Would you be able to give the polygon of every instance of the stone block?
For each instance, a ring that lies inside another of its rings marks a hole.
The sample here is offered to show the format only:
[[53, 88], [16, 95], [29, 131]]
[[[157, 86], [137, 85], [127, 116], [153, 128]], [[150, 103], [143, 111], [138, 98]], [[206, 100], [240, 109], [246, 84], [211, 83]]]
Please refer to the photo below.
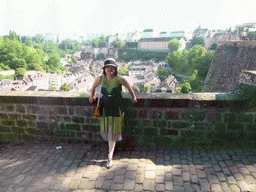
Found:
[[44, 122], [37, 122], [36, 124], [37, 130], [43, 131], [49, 128], [47, 127], [49, 126], [48, 123]]
[[2, 120], [2, 125], [13, 126], [15, 126], [15, 121], [13, 120]]
[[27, 122], [23, 120], [17, 120], [17, 126], [20, 127], [27, 127]]
[[167, 111], [165, 114], [165, 115], [167, 119], [178, 120], [179, 118], [179, 116], [180, 112], [178, 111]]
[[213, 126], [214, 126], [214, 131], [219, 132], [225, 132], [226, 130], [226, 128], [227, 124], [223, 122], [217, 121], [219, 122], [215, 122]]
[[[62, 115], [63, 121], [67, 122], [71, 122], [71, 117], [69, 116], [63, 116]], [[61, 116], [57, 116], [60, 117], [61, 117]]]
[[244, 123], [234, 122], [231, 122], [227, 123], [227, 131], [243, 131], [245, 127], [245, 124]]
[[92, 124], [94, 125], [90, 124], [82, 124], [82, 130], [84, 131], [95, 132], [99, 132], [100, 130], [100, 126], [98, 125]]
[[237, 113], [237, 122], [252, 122], [250, 123], [254, 122], [254, 115], [251, 113]]
[[81, 116], [73, 116], [72, 119], [73, 122], [76, 123], [84, 123], [84, 121], [85, 117]]
[[15, 110], [15, 104], [0, 104], [0, 111], [9, 112], [14, 112]]
[[187, 119], [191, 121], [202, 121], [205, 117], [206, 110], [205, 109], [201, 109], [201, 108], [199, 109], [189, 109], [184, 112], [184, 119]]
[[67, 107], [65, 106], [59, 106], [61, 107], [57, 107], [57, 114], [62, 115], [67, 115], [68, 114], [67, 111]]
[[92, 124], [100, 124], [100, 118], [98, 117], [92, 117], [90, 118], [89, 119], [89, 123]]
[[77, 106], [76, 109], [76, 113], [74, 114], [81, 116], [87, 116], [88, 115], [87, 111], [87, 107], [85, 106]]
[[19, 119], [22, 119], [22, 115], [20, 114], [8, 114], [8, 118], [11, 119], [17, 119], [15, 120]]
[[14, 133], [21, 134], [25, 133], [23, 128], [19, 127], [11, 127], [11, 131]]
[[37, 116], [35, 115], [27, 114], [23, 114], [23, 120], [31, 121], [35, 121], [37, 118]]
[[5, 113], [0, 113], [0, 120], [4, 119], [8, 119], [8, 115]]
[[191, 122], [192, 121], [182, 120], [174, 120], [172, 121], [171, 122], [171, 127], [174, 128], [180, 129], [183, 128], [188, 128], [190, 126]]
[[81, 131], [81, 124], [77, 123], [66, 123], [66, 129], [68, 130], [72, 130]]
[[47, 115], [48, 113], [48, 112], [45, 107], [46, 106], [40, 105], [28, 105], [26, 106], [27, 112], [27, 113], [34, 114], [42, 114]]
[[256, 123], [245, 123], [244, 133], [245, 132], [255, 132], [256, 130]]
[[17, 104], [16, 107], [16, 112], [21, 113], [25, 113], [26, 110], [24, 109], [26, 109], [24, 105]]
[[165, 128], [167, 125], [167, 120], [164, 119], [164, 120], [155, 119], [153, 122], [153, 126], [160, 128]]
[[9, 126], [0, 126], [0, 132], [11, 132], [11, 130]]
[[228, 111], [227, 111], [223, 113], [223, 121], [226, 122], [236, 122], [237, 120], [236, 113]]
[[36, 130], [35, 128], [26, 128], [24, 129], [27, 134], [31, 135], [35, 135], [37, 131]]
[[141, 118], [147, 118], [147, 114], [148, 114], [146, 109], [139, 109], [138, 112], [138, 116]]
[[144, 127], [144, 132], [145, 136], [154, 136], [152, 135], [157, 136], [158, 136], [158, 128], [154, 127]]

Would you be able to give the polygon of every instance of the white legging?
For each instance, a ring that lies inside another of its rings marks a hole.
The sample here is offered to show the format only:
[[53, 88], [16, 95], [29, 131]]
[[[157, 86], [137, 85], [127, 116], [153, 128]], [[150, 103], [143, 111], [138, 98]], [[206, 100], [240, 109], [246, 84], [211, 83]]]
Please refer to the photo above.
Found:
[[114, 141], [112, 141], [112, 127], [110, 124], [109, 128], [108, 137], [109, 148], [109, 152], [108, 156], [109, 160], [112, 160], [115, 146], [116, 142]]

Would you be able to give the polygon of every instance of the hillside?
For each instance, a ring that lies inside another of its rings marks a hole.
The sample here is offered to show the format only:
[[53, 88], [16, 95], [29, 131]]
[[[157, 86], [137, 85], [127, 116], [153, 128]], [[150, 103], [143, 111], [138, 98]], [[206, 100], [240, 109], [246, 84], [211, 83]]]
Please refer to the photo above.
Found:
[[238, 79], [240, 74], [242, 70], [256, 70], [256, 43], [252, 41], [248, 42], [228, 42], [224, 44], [219, 46], [215, 52], [213, 61], [210, 67], [208, 74], [207, 74], [202, 92], [219, 92], [224, 93], [228, 92], [232, 90], [239, 85]]

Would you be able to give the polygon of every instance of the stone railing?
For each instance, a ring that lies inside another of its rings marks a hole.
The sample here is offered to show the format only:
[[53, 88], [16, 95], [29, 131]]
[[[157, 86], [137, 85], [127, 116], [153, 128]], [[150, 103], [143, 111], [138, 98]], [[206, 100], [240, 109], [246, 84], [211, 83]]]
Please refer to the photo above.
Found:
[[[213, 137], [217, 131], [232, 130], [230, 122], [238, 124], [231, 124], [235, 127], [241, 126], [241, 121], [243, 122], [241, 130], [251, 130], [256, 131], [255, 124], [255, 111], [248, 113], [245, 112], [241, 115], [229, 112], [229, 108], [227, 104], [219, 99], [225, 94], [221, 93], [206, 93], [176, 94], [169, 93], [143, 94], [137, 95], [137, 103], [133, 104], [127, 92], [123, 96], [127, 105], [124, 120], [123, 133], [133, 138], [138, 145], [143, 145], [146, 143], [149, 145], [166, 145], [174, 143], [174, 138], [178, 141], [183, 142], [184, 137], [190, 138], [190, 136], [194, 135], [193, 141], [205, 141], [205, 134], [209, 134]], [[87, 140], [96, 142], [102, 141], [99, 133], [100, 125], [100, 117], [93, 117], [94, 105], [89, 103], [89, 93], [81, 94], [76, 93], [54, 92], [0, 92], [0, 143], [17, 142], [26, 141], [31, 139], [40, 142], [46, 142], [54, 140], [77, 141]], [[190, 129], [193, 129], [197, 134], [192, 134]], [[204, 133], [199, 134], [200, 130]], [[200, 138], [195, 138], [201, 136]]]

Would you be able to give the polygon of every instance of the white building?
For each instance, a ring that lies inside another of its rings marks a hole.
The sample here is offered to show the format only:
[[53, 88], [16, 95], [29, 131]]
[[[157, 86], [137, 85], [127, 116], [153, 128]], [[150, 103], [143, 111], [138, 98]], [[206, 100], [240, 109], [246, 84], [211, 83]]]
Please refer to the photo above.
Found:
[[169, 37], [181, 37], [185, 36], [185, 31], [173, 31], [169, 33]]
[[154, 38], [159, 37], [159, 31], [152, 29], [145, 29], [142, 33], [142, 38]]

